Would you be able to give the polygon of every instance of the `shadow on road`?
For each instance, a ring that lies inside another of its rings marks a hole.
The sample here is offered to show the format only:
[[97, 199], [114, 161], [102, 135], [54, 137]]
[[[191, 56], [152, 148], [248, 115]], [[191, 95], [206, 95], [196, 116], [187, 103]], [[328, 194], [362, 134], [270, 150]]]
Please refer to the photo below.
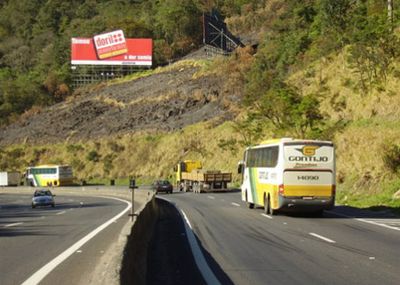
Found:
[[[160, 213], [156, 226], [148, 253], [147, 276], [147, 280], [146, 284], [150, 285], [154, 284], [175, 285], [183, 284], [200, 285], [207, 284], [203, 278], [200, 271], [197, 267], [186, 235], [184, 223], [177, 209], [169, 203], [161, 199], [157, 199], [157, 203]], [[232, 282], [209, 253], [202, 247], [198, 238], [196, 237], [208, 264], [217, 278], [223, 284], [229, 285], [233, 284]]]

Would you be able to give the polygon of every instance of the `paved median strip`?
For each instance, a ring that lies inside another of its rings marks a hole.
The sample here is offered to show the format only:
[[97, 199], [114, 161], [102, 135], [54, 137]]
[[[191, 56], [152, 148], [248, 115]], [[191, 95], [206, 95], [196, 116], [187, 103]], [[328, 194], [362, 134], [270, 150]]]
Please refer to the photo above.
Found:
[[315, 233], [309, 233], [310, 235], [325, 241], [329, 243], [336, 243], [336, 241], [330, 239], [322, 236]]

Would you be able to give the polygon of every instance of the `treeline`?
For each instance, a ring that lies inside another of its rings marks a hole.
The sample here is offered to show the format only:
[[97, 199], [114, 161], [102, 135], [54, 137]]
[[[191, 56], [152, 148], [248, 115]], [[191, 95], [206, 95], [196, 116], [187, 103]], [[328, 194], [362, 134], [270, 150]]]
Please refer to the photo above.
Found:
[[[268, 120], [278, 131], [296, 133], [303, 136], [323, 136], [327, 128], [323, 116], [318, 111], [318, 94], [301, 94], [295, 87], [287, 85], [287, 78], [293, 71], [301, 69], [309, 63], [344, 49], [349, 49], [347, 61], [356, 71], [361, 92], [366, 92], [385, 81], [386, 77], [393, 72], [400, 53], [397, 0], [302, 0], [122, 0], [116, 1], [94, 0], [67, 1], [57, 0], [0, 0], [0, 126], [14, 120], [22, 113], [64, 100], [70, 93], [70, 37], [87, 37], [121, 28], [127, 37], [151, 37], [154, 41], [154, 64], [159, 65], [186, 54], [201, 45], [201, 16], [204, 11], [218, 10], [240, 34], [256, 32], [260, 41], [255, 57], [238, 57], [247, 61], [248, 68], [242, 70], [245, 102], [253, 111], [247, 123], [251, 126], [257, 120]], [[391, 17], [388, 6], [392, 1], [394, 9]]]
[[74, 0], [70, 1], [56, 0], [21, 0], [17, 1], [0, 0], [0, 126], [14, 120], [20, 115], [33, 107], [32, 113], [41, 106], [48, 105], [64, 100], [71, 92], [70, 87], [70, 37], [91, 37], [97, 34], [122, 28], [127, 38], [150, 37], [154, 39], [154, 65], [162, 64], [185, 54], [199, 46], [202, 37], [201, 16], [204, 11], [209, 11], [215, 7], [228, 17], [240, 12], [242, 5], [258, 1], [244, 0], [222, 0], [218, 1], [208, 0], [125, 0], [114, 1], [94, 0]]

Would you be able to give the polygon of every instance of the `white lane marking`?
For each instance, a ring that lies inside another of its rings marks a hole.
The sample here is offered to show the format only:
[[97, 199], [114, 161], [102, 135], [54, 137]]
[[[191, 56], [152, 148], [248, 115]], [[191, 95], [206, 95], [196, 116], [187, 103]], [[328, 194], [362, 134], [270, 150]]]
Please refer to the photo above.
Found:
[[210, 199], [215, 199], [215, 197], [213, 196], [206, 196]]
[[23, 222], [17, 222], [19, 223], [14, 223], [5, 225], [4, 228], [12, 227], [15, 226], [23, 224]]
[[315, 233], [309, 233], [310, 235], [316, 237], [329, 243], [336, 243], [336, 241], [330, 239], [322, 236]]
[[328, 212], [335, 215], [344, 217], [353, 219], [358, 221], [375, 225], [383, 227], [394, 230], [400, 231], [400, 228], [395, 227], [380, 223], [379, 223], [372, 221], [360, 218], [357, 218], [343, 214], [334, 212], [332, 211], [326, 211]]
[[82, 253], [82, 250], [77, 250], [76, 253]]
[[270, 219], [274, 219], [272, 217], [264, 213], [263, 213], [260, 215]]
[[182, 209], [182, 213], [185, 220], [188, 225], [192, 231], [192, 229], [193, 229], [189, 220], [186, 215], [184, 211]]
[[66, 211], [63, 211], [56, 213], [56, 215], [61, 215], [66, 213]]
[[234, 202], [230, 203], [235, 206], [240, 207], [240, 204]]
[[127, 203], [128, 206], [120, 213], [103, 224], [88, 234], [62, 253], [48, 263], [27, 279], [22, 285], [28, 285], [37, 284], [54, 269], [65, 260], [79, 249], [86, 243], [100, 232], [110, 225], [113, 221], [118, 219], [126, 213], [131, 207], [131, 203], [127, 201], [118, 198], [110, 197], [101, 197], [104, 198], [118, 200]]
[[180, 210], [186, 222], [185, 225], [186, 234], [197, 266], [202, 274], [207, 284], [212, 284], [219, 285], [221, 284], [210, 268], [198, 244], [193, 232], [192, 227], [184, 211]]
[[379, 223], [372, 221], [364, 219], [358, 218], [356, 220], [367, 223], [383, 227], [394, 230], [400, 231], [400, 228], [395, 227], [380, 223]]

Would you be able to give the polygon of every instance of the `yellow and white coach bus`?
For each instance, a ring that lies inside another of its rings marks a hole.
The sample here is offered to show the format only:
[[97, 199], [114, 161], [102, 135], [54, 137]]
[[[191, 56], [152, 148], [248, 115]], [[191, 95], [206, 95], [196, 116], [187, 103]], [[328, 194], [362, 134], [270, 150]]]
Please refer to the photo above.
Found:
[[73, 176], [72, 167], [68, 165], [41, 165], [39, 166], [33, 166], [26, 169], [25, 177], [28, 185], [38, 187], [55, 186], [59, 186], [72, 185], [73, 181]]
[[280, 210], [288, 210], [313, 211], [321, 215], [325, 209], [330, 209], [334, 207], [336, 186], [335, 181], [335, 155], [333, 143], [329, 141], [301, 140], [286, 138], [266, 141], [257, 146], [246, 148], [244, 155], [244, 160], [239, 163], [238, 172], [242, 174], [242, 183], [241, 188], [242, 200], [246, 202], [249, 208], [253, 208], [255, 204], [264, 207], [266, 214], [274, 215]]

